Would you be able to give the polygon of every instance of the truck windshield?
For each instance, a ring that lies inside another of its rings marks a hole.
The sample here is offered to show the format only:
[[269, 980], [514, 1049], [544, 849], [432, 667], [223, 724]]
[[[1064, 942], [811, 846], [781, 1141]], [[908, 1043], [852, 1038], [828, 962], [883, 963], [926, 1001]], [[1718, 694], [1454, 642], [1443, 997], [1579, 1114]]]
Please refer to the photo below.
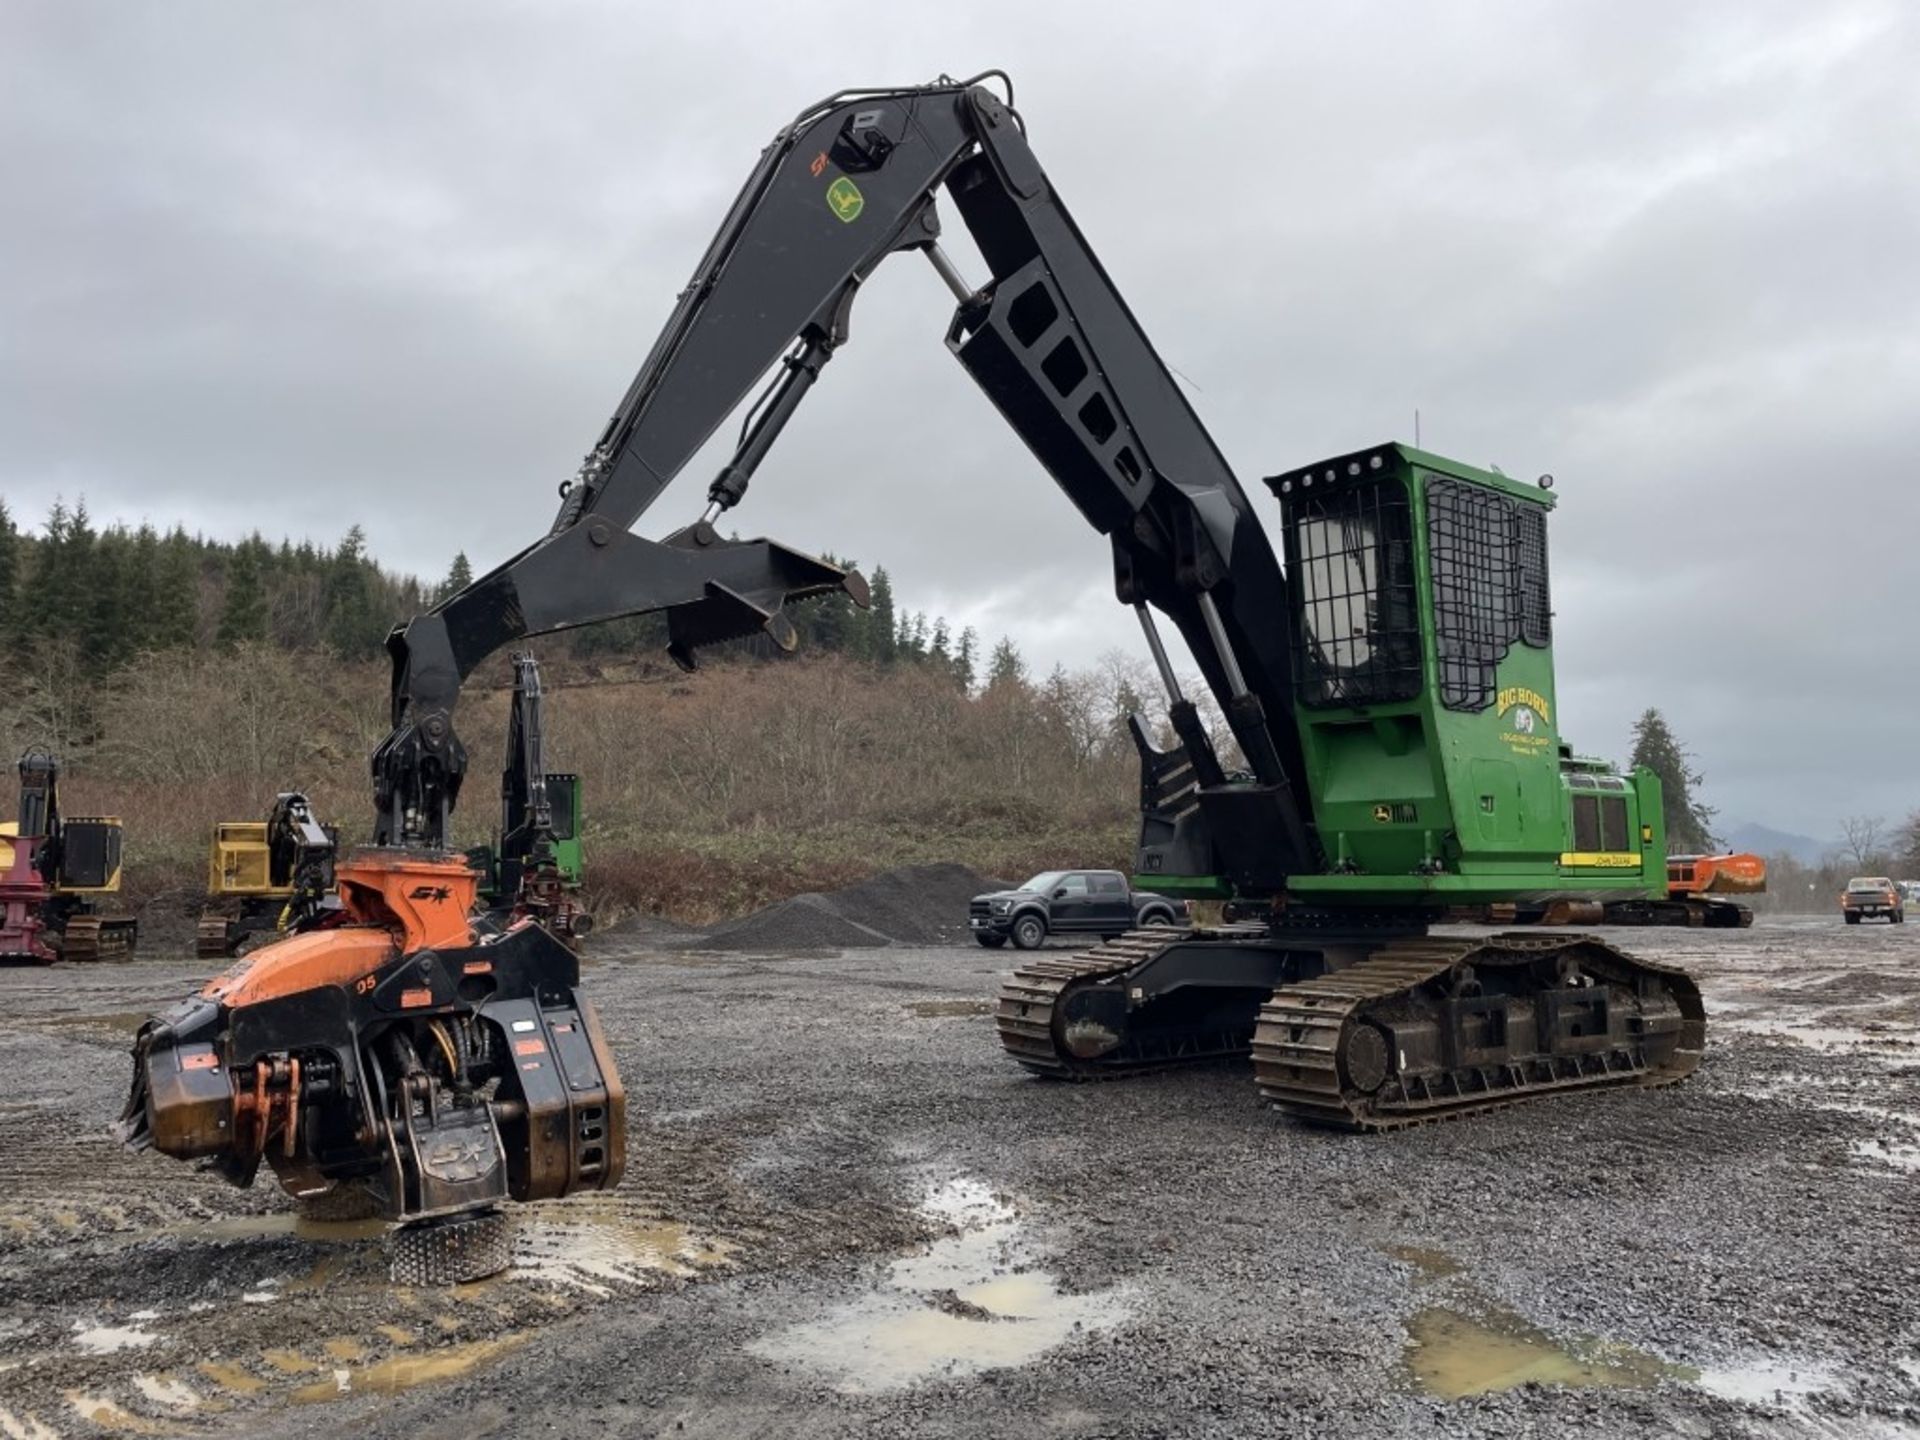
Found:
[[1068, 872], [1042, 872], [1017, 887], [1024, 892], [1045, 892], [1058, 886]]

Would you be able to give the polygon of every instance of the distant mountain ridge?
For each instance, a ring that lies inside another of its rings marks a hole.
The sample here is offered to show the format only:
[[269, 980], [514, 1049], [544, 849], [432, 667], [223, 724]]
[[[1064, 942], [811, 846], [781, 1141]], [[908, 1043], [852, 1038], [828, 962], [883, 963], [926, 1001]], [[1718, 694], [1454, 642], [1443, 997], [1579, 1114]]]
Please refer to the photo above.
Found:
[[1839, 849], [1838, 842], [1817, 840], [1806, 835], [1778, 830], [1755, 822], [1726, 822], [1721, 831], [1721, 838], [1730, 850], [1750, 852], [1765, 856], [1786, 854], [1807, 865], [1818, 865], [1825, 856]]

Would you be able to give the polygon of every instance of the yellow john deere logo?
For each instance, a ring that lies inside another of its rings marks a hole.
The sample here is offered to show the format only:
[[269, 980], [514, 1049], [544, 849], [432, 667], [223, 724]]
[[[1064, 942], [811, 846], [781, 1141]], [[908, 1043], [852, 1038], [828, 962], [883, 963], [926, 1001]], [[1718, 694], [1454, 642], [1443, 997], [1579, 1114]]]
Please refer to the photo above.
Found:
[[851, 179], [843, 175], [835, 179], [826, 190], [826, 199], [835, 216], [843, 222], [850, 222], [857, 218], [864, 208], [864, 198], [857, 186]]

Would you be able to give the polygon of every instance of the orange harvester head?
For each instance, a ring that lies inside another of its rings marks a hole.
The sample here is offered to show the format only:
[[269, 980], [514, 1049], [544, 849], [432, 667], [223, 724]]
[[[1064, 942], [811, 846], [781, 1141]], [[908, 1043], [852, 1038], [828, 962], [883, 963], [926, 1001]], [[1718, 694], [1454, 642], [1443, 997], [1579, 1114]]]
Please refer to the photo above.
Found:
[[336, 878], [345, 908], [355, 922], [400, 928], [402, 953], [425, 949], [460, 948], [472, 943], [468, 917], [476, 898], [478, 876], [463, 857], [427, 854], [397, 848], [361, 847], [336, 865]]
[[337, 864], [336, 876], [349, 924], [287, 937], [257, 950], [202, 989], [201, 996], [235, 1008], [325, 985], [351, 985], [397, 956], [425, 950], [461, 949], [473, 943], [468, 914], [476, 898], [477, 876], [463, 859], [385, 848], [362, 848]]

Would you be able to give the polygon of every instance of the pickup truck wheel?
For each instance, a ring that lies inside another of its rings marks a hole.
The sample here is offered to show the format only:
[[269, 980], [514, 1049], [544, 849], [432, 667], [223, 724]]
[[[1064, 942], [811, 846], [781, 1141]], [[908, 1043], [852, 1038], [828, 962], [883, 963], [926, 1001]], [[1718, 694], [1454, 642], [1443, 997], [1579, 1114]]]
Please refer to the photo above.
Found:
[[1171, 913], [1162, 909], [1153, 909], [1142, 915], [1140, 924], [1145, 927], [1171, 927], [1175, 922]]
[[1045, 924], [1037, 915], [1029, 914], [1020, 917], [1015, 921], [1012, 931], [1012, 938], [1016, 947], [1023, 950], [1032, 950], [1037, 948], [1043, 943], [1047, 932]]
[[979, 945], [984, 948], [997, 949], [1004, 945], [1006, 936], [986, 933], [978, 933], [975, 937]]
[[1845, 923], [1850, 924], [1859, 924], [1861, 917], [1858, 913], [1847, 913], [1844, 917]]

